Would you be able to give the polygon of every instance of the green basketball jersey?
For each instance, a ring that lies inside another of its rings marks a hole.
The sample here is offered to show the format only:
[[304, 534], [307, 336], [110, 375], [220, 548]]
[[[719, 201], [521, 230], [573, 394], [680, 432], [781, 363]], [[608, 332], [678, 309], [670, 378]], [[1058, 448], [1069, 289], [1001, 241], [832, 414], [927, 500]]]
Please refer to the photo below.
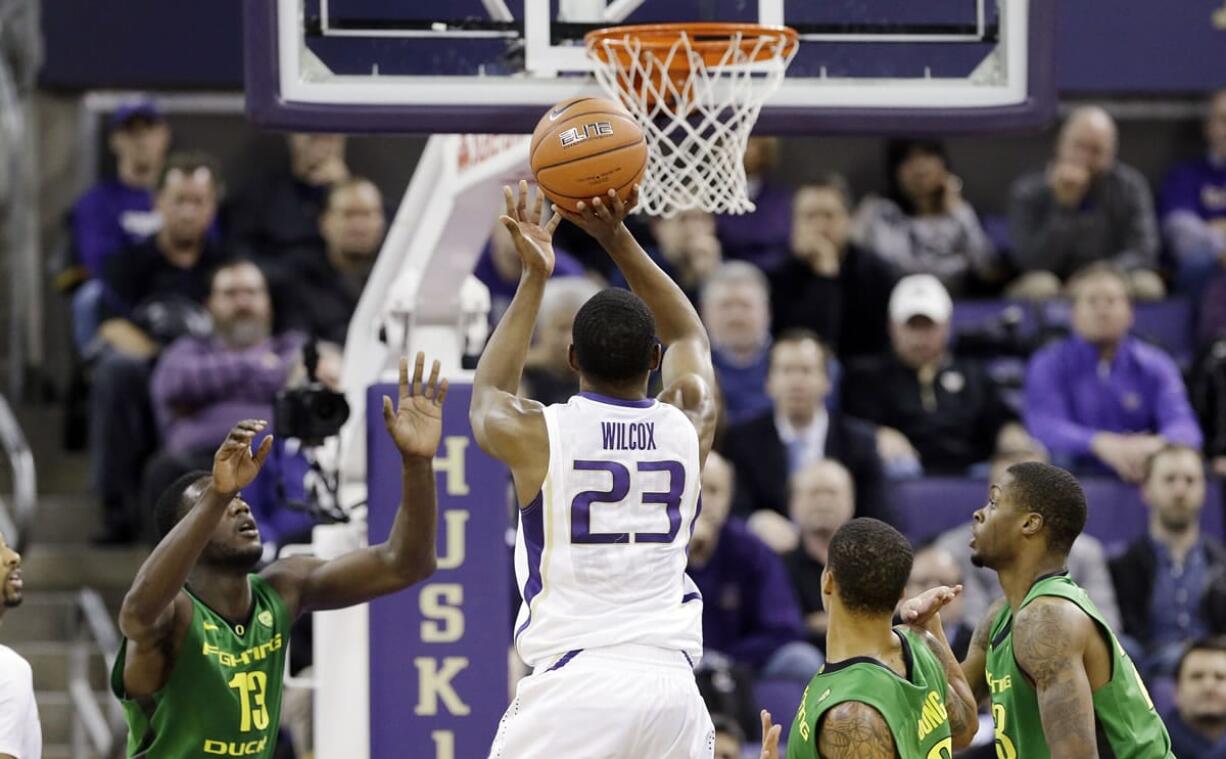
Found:
[[122, 684], [127, 640], [123, 641], [111, 677], [111, 688], [123, 704], [129, 729], [127, 757], [157, 759], [191, 759], [218, 756], [266, 759], [273, 756], [278, 734], [286, 648], [292, 620], [279, 594], [261, 576], [249, 575], [254, 605], [248, 622], [236, 626], [229, 623], [188, 591], [193, 607], [192, 619], [167, 684], [150, 698], [129, 699]]
[[906, 628], [895, 628], [903, 644], [904, 657], [908, 664], [908, 676], [904, 678], [879, 661], [866, 657], [858, 657], [826, 666], [814, 676], [805, 690], [789, 734], [787, 745], [787, 759], [819, 759], [817, 733], [824, 714], [836, 705], [849, 701], [863, 702], [880, 713], [892, 733], [897, 755], [901, 759], [949, 759], [952, 755], [952, 740], [946, 707], [947, 679], [940, 661], [920, 638]]
[[[1073, 602], [1096, 623], [1105, 636], [1111, 649], [1112, 673], [1110, 680], [1092, 694], [1100, 756], [1121, 759], [1174, 759], [1168, 734], [1132, 662], [1087, 594], [1064, 573], [1039, 578], [1031, 588], [1019, 608], [1042, 596], [1056, 596]], [[991, 695], [997, 759], [1048, 759], [1050, 752], [1043, 731], [1035, 688], [1016, 662], [1012, 647], [1013, 611], [1006, 605], [991, 625], [986, 664], [986, 675]]]

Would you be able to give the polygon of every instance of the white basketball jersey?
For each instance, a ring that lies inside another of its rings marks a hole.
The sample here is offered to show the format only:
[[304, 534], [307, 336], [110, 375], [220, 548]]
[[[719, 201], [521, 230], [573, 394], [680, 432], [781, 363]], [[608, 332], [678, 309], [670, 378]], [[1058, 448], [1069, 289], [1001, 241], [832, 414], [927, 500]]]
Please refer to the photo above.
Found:
[[656, 400], [626, 401], [585, 393], [546, 408], [550, 462], [540, 495], [520, 515], [515, 556], [517, 579], [523, 599], [516, 625], [515, 643], [522, 659], [531, 666], [540, 666], [574, 651], [623, 644], [647, 645], [682, 652], [696, 663], [702, 653], [702, 599], [694, 583], [686, 576], [687, 548], [699, 507], [700, 480], [699, 445], [696, 429], [681, 410]]

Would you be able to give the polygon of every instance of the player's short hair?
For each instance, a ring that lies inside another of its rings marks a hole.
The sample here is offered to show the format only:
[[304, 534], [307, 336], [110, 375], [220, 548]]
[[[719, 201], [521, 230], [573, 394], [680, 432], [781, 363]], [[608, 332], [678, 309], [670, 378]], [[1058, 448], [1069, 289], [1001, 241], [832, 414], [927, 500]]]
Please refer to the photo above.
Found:
[[839, 599], [852, 611], [870, 615], [891, 614], [898, 604], [911, 573], [914, 553], [909, 542], [898, 530], [879, 520], [861, 517], [852, 519], [837, 530], [830, 542], [827, 565], [837, 582]]
[[194, 174], [199, 171], [207, 172], [215, 195], [220, 198], [223, 191], [223, 179], [219, 164], [213, 156], [203, 151], [194, 150], [173, 152], [166, 160], [156, 186], [159, 191], [166, 186], [168, 178], [174, 173], [186, 175]]
[[1010, 488], [1011, 493], [1024, 509], [1038, 513], [1043, 517], [1049, 550], [1067, 554], [1076, 539], [1084, 529], [1087, 518], [1087, 501], [1083, 490], [1075, 477], [1066, 470], [1050, 464], [1032, 461], [1015, 464], [1006, 470], [1013, 478]]
[[1178, 662], [1175, 674], [1176, 683], [1180, 680], [1185, 663], [1191, 654], [1202, 651], [1215, 652], [1226, 654], [1226, 636], [1218, 636], [1204, 637], [1193, 640], [1187, 644], [1182, 653]]
[[201, 470], [194, 470], [179, 477], [161, 493], [155, 505], [154, 513], [157, 536], [159, 541], [168, 535], [183, 517], [189, 511], [193, 504], [188, 502], [185, 496], [188, 489], [198, 481], [211, 476], [209, 472]]
[[589, 377], [615, 383], [622, 383], [640, 378], [650, 372], [653, 350], [657, 342], [655, 320], [649, 308], [638, 296], [628, 290], [617, 288], [606, 288], [590, 298], [578, 311], [574, 319], [572, 338], [577, 363], [584, 374]]
[[1197, 449], [1186, 445], [1175, 443], [1166, 443], [1159, 449], [1149, 456], [1145, 461], [1142, 484], [1147, 484], [1151, 478], [1155, 467], [1158, 460], [1168, 455], [1189, 453], [1195, 456], [1198, 460], [1203, 462], [1202, 453]]

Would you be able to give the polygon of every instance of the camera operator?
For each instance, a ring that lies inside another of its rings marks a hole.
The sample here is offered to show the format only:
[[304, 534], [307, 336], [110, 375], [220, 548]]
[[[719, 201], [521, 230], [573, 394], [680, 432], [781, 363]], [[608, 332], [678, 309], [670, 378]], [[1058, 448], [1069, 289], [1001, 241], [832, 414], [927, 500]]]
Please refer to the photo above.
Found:
[[[158, 494], [182, 473], [207, 466], [217, 445], [222, 441], [237, 418], [272, 418], [278, 392], [303, 374], [303, 351], [307, 336], [297, 332], [272, 333], [273, 315], [266, 279], [259, 268], [247, 260], [221, 266], [213, 275], [207, 305], [213, 324], [213, 334], [207, 338], [183, 337], [167, 347], [152, 377], [152, 398], [164, 445], [145, 473], [145, 494]], [[278, 447], [259, 478], [244, 495], [259, 519], [267, 543], [280, 544], [286, 536], [308, 530], [313, 521], [306, 514], [281, 508], [271, 483], [282, 477], [288, 486], [299, 489], [307, 466], [300, 456], [286, 456]], [[323, 350], [316, 375], [322, 384], [335, 386], [339, 377], [339, 354]], [[278, 438], [282, 439], [290, 433], [277, 428]]]

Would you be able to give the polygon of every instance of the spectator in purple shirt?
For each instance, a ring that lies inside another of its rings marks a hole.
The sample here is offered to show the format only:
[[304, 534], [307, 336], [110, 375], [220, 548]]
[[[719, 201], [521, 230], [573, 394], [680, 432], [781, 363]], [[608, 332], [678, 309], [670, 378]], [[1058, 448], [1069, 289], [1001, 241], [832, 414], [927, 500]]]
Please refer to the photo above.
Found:
[[726, 214], [717, 217], [717, 230], [726, 258], [747, 261], [769, 271], [788, 260], [792, 205], [792, 189], [774, 183], [769, 175], [778, 162], [779, 140], [773, 137], [750, 137], [743, 160], [746, 177], [746, 193], [756, 206], [753, 212], [738, 215]]
[[116, 178], [102, 180], [86, 191], [74, 204], [70, 217], [74, 265], [58, 279], [57, 284], [66, 290], [76, 286], [72, 302], [74, 339], [79, 350], [84, 350], [97, 331], [97, 305], [103, 291], [98, 279], [102, 275], [107, 258], [118, 250], [145, 240], [157, 232], [161, 225], [161, 217], [154, 208], [154, 191], [164, 164], [171, 136], [169, 128], [152, 101], [143, 98], [121, 104], [111, 116], [109, 146], [116, 159]]
[[1220, 90], [1212, 96], [1204, 126], [1204, 134], [1208, 149], [1204, 156], [1177, 166], [1169, 173], [1162, 187], [1159, 199], [1160, 218], [1163, 232], [1169, 248], [1175, 255], [1177, 267], [1177, 288], [1194, 295], [1200, 293], [1208, 279], [1226, 267], [1226, 90]]
[[1129, 276], [1105, 263], [1089, 266], [1069, 281], [1073, 305], [1073, 335], [1036, 353], [1028, 366], [1024, 397], [1024, 416], [1027, 429], [1060, 461], [1089, 472], [1110, 470], [1128, 482], [1140, 482], [1148, 457], [1167, 443], [1177, 443], [1200, 449], [1203, 435], [1190, 405], [1181, 374], [1172, 359], [1160, 349], [1129, 335], [1134, 315], [1128, 293]]
[[782, 559], [750, 532], [742, 520], [729, 516], [734, 483], [732, 467], [716, 453], [710, 453], [702, 473], [703, 508], [694, 526], [689, 553], [688, 572], [702, 594], [704, 649], [755, 669], [761, 676], [807, 682], [823, 664], [819, 650], [804, 641], [805, 630], [797, 601]]
[[[491, 231], [491, 237], [474, 268], [473, 275], [489, 289], [491, 305], [489, 315], [490, 325], [495, 325], [509, 306], [518, 286], [522, 270], [522, 263], [516, 251], [510, 234], [501, 223], [495, 223]], [[582, 264], [567, 252], [555, 247], [555, 264], [552, 277], [585, 276], [586, 272]]]
[[171, 136], [169, 128], [155, 104], [150, 100], [142, 98], [121, 104], [111, 116], [108, 144], [116, 159], [116, 178], [101, 181], [85, 192], [76, 202], [71, 213], [73, 242], [78, 261], [92, 278], [101, 275], [105, 258], [124, 246], [141, 241], [156, 233], [161, 221], [153, 207], [154, 190], [166, 158]]
[[758, 268], [743, 261], [724, 262], [707, 280], [700, 293], [700, 312], [710, 338], [714, 366], [725, 409], [723, 422], [731, 424], [751, 418], [771, 408], [772, 404], [766, 392], [771, 341], [770, 332], [770, 294], [766, 277]]
[[[296, 332], [272, 335], [272, 308], [265, 277], [256, 265], [244, 260], [221, 266], [213, 276], [207, 306], [213, 322], [213, 335], [206, 337], [183, 336], [162, 353], [151, 382], [154, 409], [164, 444], [150, 465], [146, 477], [145, 493], [155, 494], [183, 473], [207, 466], [217, 446], [237, 418], [272, 419], [274, 398], [300, 366], [304, 336]], [[308, 527], [311, 521], [302, 514], [279, 515], [273, 505], [256, 500], [251, 507], [262, 516], [273, 515], [273, 522], [260, 521], [265, 529], [273, 532], [265, 537], [276, 544], [283, 530]], [[335, 372], [324, 368], [318, 376], [335, 384]], [[267, 489], [254, 482], [252, 491], [264, 493]], [[261, 473], [261, 478], [274, 477], [276, 472]]]

